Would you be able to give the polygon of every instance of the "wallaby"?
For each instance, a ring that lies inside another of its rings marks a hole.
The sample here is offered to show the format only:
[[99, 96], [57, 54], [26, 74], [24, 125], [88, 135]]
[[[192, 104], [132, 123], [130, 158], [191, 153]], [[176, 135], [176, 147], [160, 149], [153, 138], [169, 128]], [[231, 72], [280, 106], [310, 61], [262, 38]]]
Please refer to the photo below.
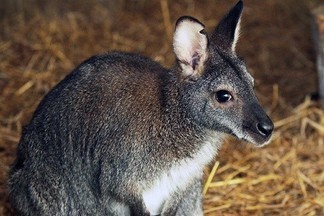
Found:
[[9, 174], [10, 200], [18, 215], [43, 215], [47, 216], [84, 215], [203, 215], [202, 204], [202, 184], [204, 167], [213, 160], [222, 144], [225, 134], [230, 134], [259, 146], [269, 143], [273, 128], [273, 123], [261, 107], [253, 90], [253, 80], [243, 61], [238, 58], [235, 52], [235, 46], [238, 39], [240, 18], [244, 4], [240, 0], [220, 22], [210, 36], [205, 32], [203, 23], [189, 16], [180, 17], [176, 24], [173, 41], [176, 64], [172, 69], [167, 69], [150, 59], [136, 54], [117, 52], [95, 56], [85, 61], [46, 95], [35, 112], [31, 121], [24, 129], [17, 151], [17, 158]]

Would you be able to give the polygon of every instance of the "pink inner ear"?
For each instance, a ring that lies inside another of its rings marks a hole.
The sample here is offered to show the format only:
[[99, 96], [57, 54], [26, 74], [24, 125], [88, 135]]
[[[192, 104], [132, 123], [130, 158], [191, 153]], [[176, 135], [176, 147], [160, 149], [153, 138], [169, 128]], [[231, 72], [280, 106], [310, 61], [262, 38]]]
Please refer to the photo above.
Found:
[[190, 63], [194, 71], [196, 68], [196, 67], [198, 64], [200, 60], [200, 57], [196, 51], [192, 57], [191, 62], [192, 63]]

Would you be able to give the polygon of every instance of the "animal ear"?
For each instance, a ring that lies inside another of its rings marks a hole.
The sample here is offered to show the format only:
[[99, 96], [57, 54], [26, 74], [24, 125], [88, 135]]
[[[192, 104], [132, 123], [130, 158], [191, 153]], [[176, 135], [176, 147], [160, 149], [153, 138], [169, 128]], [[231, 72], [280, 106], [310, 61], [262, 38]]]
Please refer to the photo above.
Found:
[[202, 74], [203, 68], [204, 63], [207, 58], [207, 49], [208, 41], [207, 36], [204, 30], [204, 26], [201, 22], [194, 18], [187, 16], [179, 18], [176, 24], [173, 41], [173, 48], [181, 68], [181, 72], [180, 76], [185, 79], [193, 80], [197, 80]]
[[238, 40], [240, 28], [240, 24], [241, 16], [243, 8], [243, 3], [244, 2], [240, 1], [228, 12], [228, 14], [224, 16], [215, 29], [211, 37], [211, 40], [220, 47], [226, 51], [231, 51], [229, 52], [235, 53], [235, 50], [236, 44]]

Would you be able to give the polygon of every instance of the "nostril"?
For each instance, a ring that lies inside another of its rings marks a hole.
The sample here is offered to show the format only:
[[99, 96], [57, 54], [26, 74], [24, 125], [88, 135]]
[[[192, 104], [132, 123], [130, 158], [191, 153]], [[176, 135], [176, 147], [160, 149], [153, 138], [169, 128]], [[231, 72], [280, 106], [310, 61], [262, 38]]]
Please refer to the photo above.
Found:
[[263, 122], [259, 123], [258, 122], [256, 126], [259, 132], [262, 136], [268, 136], [272, 133], [273, 129], [273, 127], [274, 127], [272, 123], [271, 124]]

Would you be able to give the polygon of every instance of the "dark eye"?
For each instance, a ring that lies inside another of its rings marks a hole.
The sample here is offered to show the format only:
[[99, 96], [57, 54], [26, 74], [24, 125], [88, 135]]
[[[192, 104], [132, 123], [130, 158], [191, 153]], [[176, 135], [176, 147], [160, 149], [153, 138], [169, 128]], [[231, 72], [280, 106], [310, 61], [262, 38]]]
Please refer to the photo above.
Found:
[[220, 103], [225, 103], [230, 101], [230, 99], [231, 101], [233, 97], [229, 91], [225, 90], [220, 90], [216, 92], [216, 96], [215, 96], [217, 101]]

